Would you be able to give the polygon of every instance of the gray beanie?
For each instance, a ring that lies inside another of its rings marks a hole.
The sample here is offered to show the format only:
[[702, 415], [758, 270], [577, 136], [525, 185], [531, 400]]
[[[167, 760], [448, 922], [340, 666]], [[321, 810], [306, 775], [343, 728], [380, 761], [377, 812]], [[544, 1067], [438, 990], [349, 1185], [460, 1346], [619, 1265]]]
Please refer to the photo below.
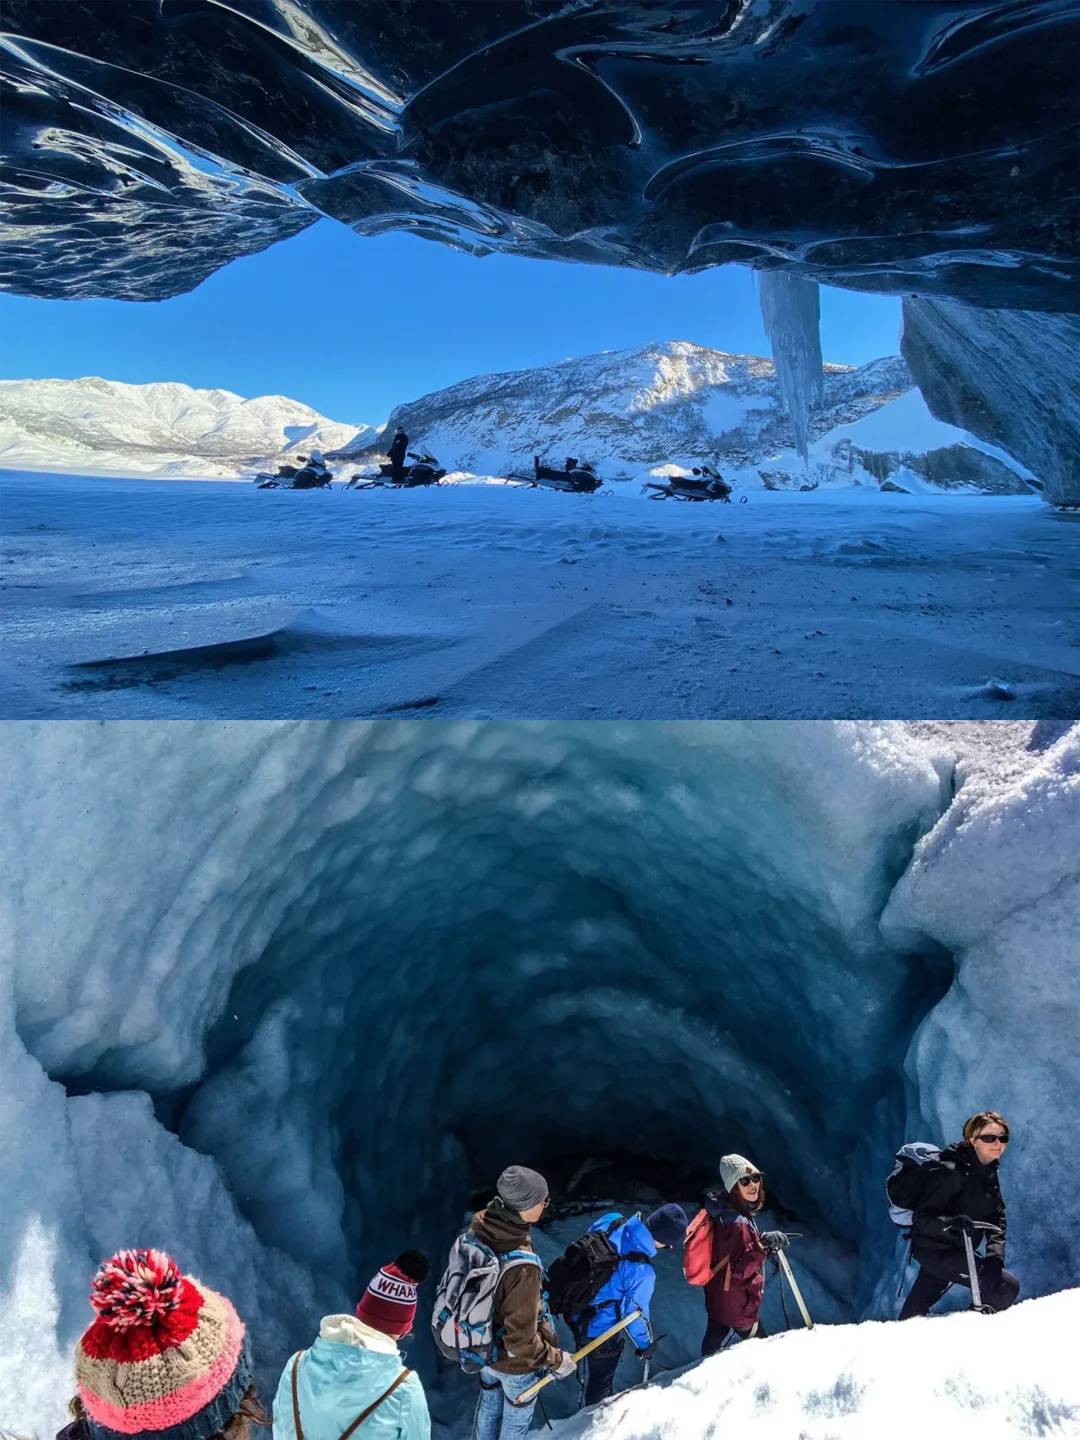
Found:
[[719, 1171], [724, 1188], [729, 1194], [733, 1193], [735, 1185], [744, 1177], [760, 1173], [751, 1161], [736, 1153], [732, 1153], [722, 1157], [719, 1163]]
[[509, 1208], [519, 1213], [530, 1209], [547, 1198], [549, 1192], [546, 1180], [537, 1172], [528, 1168], [514, 1165], [509, 1167], [502, 1172], [497, 1183], [497, 1194]]

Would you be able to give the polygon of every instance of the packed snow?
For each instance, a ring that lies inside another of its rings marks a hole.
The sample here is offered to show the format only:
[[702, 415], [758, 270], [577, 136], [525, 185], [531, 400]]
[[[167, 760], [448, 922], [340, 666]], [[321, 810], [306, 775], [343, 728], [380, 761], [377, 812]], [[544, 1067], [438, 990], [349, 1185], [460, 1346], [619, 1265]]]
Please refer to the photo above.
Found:
[[332, 422], [304, 404], [280, 395], [246, 399], [222, 389], [196, 389], [180, 383], [128, 384], [96, 378], [72, 380], [0, 380], [0, 468], [66, 471], [98, 475], [137, 475], [234, 479], [312, 448], [332, 449], [376, 432], [371, 426]]
[[426, 490], [292, 492], [226, 484], [9, 474], [3, 484], [5, 638], [0, 693], [6, 717], [345, 717], [425, 711], [431, 718], [486, 716], [513, 718], [946, 717], [1075, 716], [1080, 705], [1080, 622], [1074, 600], [1080, 520], [1052, 512], [1035, 496], [901, 495], [868, 488], [798, 494], [754, 492], [745, 505], [647, 500], [638, 482], [612, 483], [594, 496], [465, 483]]
[[[408, 1243], [440, 1255], [469, 1203], [513, 1159], [560, 1173], [560, 1156], [623, 1154], [627, 1164], [713, 1167], [724, 1149], [750, 1153], [799, 1222], [790, 1257], [822, 1327], [744, 1346], [571, 1424], [564, 1433], [606, 1440], [706, 1440], [718, 1418], [762, 1425], [764, 1436], [906, 1436], [912, 1414], [948, 1434], [1076, 1435], [1080, 1384], [1065, 1357], [1080, 1284], [1079, 1150], [1061, 1139], [1080, 1096], [1080, 726], [1060, 724], [539, 725], [386, 723], [161, 726], [125, 723], [8, 726], [0, 860], [6, 882], [0, 986], [0, 1246], [0, 1424], [35, 1438], [60, 1424], [93, 1266], [119, 1244], [159, 1244], [235, 1301], [253, 1331], [264, 1390], [324, 1312], [348, 1308], [376, 1265]], [[886, 1213], [882, 1180], [902, 1139], [954, 1139], [965, 1116], [984, 1106], [1005, 1110], [1014, 1138], [1001, 1175], [1010, 1212], [1008, 1257], [1027, 1298], [1006, 1317], [956, 1316], [891, 1325], [904, 1248]], [[441, 1437], [465, 1433], [473, 1383], [436, 1370], [422, 1324], [407, 1350], [428, 1384]], [[675, 1337], [658, 1364], [692, 1359], [701, 1305], [665, 1270], [654, 1319]]]

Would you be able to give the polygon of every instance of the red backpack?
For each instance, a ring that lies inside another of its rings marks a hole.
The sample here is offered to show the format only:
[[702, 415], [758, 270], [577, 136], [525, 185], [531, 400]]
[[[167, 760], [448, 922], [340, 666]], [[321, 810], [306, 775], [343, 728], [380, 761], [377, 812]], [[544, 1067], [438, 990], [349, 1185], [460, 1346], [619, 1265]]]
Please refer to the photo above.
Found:
[[[705, 1286], [723, 1269], [730, 1264], [730, 1256], [724, 1256], [716, 1266], [712, 1262], [714, 1227], [714, 1220], [703, 1207], [693, 1219], [687, 1230], [682, 1257], [685, 1278], [690, 1285]], [[730, 1286], [730, 1268], [725, 1279], [725, 1290]]]

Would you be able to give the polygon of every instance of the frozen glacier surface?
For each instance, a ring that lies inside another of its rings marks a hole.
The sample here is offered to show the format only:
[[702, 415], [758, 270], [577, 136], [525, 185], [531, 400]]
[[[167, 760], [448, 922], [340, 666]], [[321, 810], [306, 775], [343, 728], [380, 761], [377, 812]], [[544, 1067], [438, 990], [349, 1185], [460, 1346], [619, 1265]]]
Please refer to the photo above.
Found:
[[[1015, 1134], [1003, 1175], [1010, 1211], [1009, 1259], [1029, 1297], [1054, 1296], [992, 1323], [988, 1334], [1028, 1336], [1032, 1358], [979, 1374], [1030, 1391], [1044, 1383], [1040, 1345], [1063, 1333], [1063, 1289], [1080, 1284], [1080, 1151], [1060, 1139], [1080, 1100], [1080, 726], [1050, 725], [308, 722], [66, 724], [5, 726], [0, 1058], [0, 1425], [38, 1437], [60, 1423], [93, 1266], [119, 1244], [160, 1245], [234, 1299], [253, 1330], [265, 1390], [323, 1313], [353, 1306], [358, 1287], [387, 1255], [413, 1243], [437, 1256], [503, 1165], [525, 1159], [565, 1186], [587, 1155], [692, 1204], [687, 1188], [728, 1149], [752, 1154], [804, 1237], [792, 1260], [819, 1316], [832, 1324], [892, 1316], [904, 1251], [884, 1212], [881, 1182], [902, 1139], [950, 1139], [974, 1109], [1002, 1108]], [[749, 1347], [675, 1382], [688, 1404], [707, 1385], [735, 1419], [767, 1378], [735, 1389], [744, 1367], [777, 1363], [777, 1416], [801, 1383], [798, 1344], [820, 1344], [823, 1394], [851, 1355], [857, 1386], [870, 1384], [888, 1345], [913, 1346], [924, 1327], [860, 1325]], [[431, 1388], [435, 1420], [451, 1435], [467, 1402], [455, 1376], [439, 1376], [421, 1327], [409, 1351]], [[693, 1356], [697, 1297], [664, 1288], [674, 1364]], [[857, 1434], [843, 1415], [806, 1434]], [[594, 1434], [667, 1435], [655, 1426]]]

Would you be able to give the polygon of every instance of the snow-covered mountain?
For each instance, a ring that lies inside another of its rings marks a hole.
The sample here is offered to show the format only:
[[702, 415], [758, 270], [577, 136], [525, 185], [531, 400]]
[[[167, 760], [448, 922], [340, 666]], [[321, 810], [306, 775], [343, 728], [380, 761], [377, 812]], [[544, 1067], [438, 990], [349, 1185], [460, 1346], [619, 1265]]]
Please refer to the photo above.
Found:
[[374, 427], [333, 422], [308, 406], [279, 394], [246, 399], [227, 391], [198, 389], [172, 382], [135, 385], [95, 378], [72, 380], [0, 380], [0, 467], [65, 470], [83, 473], [232, 478], [309, 448], [330, 449], [374, 435]]
[[[633, 475], [654, 467], [715, 463], [739, 486], [801, 489], [823, 485], [890, 484], [893, 488], [918, 489], [925, 484], [995, 492], [1026, 492], [1028, 488], [1011, 459], [961, 430], [934, 420], [922, 403], [906, 365], [897, 355], [856, 367], [825, 364], [823, 404], [810, 415], [810, 465], [800, 460], [772, 360], [717, 351], [682, 341], [667, 341], [576, 358], [534, 369], [474, 377], [394, 409], [382, 435], [365, 435], [339, 453], [344, 459], [364, 460], [380, 452], [398, 424], [404, 425], [412, 449], [426, 449], [453, 470], [492, 475], [530, 470], [535, 453], [559, 464], [569, 454], [592, 461], [605, 476]], [[852, 427], [876, 414], [885, 415], [900, 401], [903, 414], [879, 428], [889, 443], [880, 446], [873, 431], [861, 438]], [[956, 447], [954, 455], [930, 460], [930, 453]]]

